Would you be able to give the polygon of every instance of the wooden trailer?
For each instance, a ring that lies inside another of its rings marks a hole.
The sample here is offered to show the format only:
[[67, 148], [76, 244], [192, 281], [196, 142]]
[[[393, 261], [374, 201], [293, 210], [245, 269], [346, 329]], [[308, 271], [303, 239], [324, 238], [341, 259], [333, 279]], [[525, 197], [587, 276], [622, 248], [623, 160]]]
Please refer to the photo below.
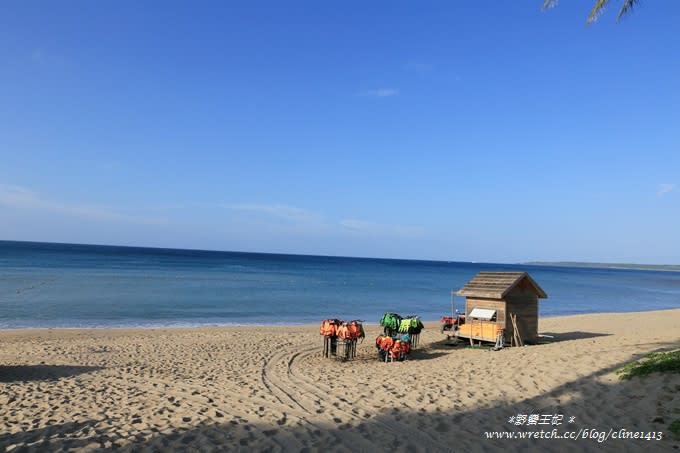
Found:
[[547, 298], [547, 294], [540, 287], [526, 272], [480, 272], [455, 293], [466, 298], [465, 310], [466, 322], [454, 333], [458, 337], [482, 341], [497, 342], [498, 334], [502, 332], [506, 343], [510, 342], [515, 333], [512, 318], [514, 316], [521, 342], [534, 343], [538, 340], [538, 298]]

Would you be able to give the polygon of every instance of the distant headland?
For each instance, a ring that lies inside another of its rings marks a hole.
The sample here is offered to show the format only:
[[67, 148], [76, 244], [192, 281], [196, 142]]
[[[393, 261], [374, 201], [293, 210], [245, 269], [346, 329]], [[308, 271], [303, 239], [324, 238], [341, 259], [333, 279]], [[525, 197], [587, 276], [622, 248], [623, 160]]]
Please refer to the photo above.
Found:
[[616, 269], [644, 270], [663, 271], [680, 272], [680, 265], [673, 265], [661, 264], [657, 265], [653, 264], [616, 263], [581, 262], [565, 261], [557, 261], [553, 262], [543, 261], [529, 261], [522, 264], [530, 265], [545, 266], [555, 266], [574, 267], [593, 268]]

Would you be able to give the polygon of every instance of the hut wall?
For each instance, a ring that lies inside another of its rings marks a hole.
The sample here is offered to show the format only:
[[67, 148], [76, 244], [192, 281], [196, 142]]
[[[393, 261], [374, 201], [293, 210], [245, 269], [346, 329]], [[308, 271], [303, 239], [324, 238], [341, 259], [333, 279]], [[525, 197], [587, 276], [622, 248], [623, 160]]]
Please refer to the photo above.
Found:
[[469, 338], [478, 339], [485, 341], [496, 341], [499, 327], [497, 323], [493, 322], [479, 321], [471, 321], [460, 326], [458, 332], [458, 336]]
[[496, 310], [496, 324], [505, 329], [506, 327], [506, 302], [501, 299], [466, 298], [466, 309], [465, 311], [467, 319], [470, 319], [469, 314], [474, 308], [489, 309]]
[[[506, 296], [508, 314], [513, 313], [517, 315], [517, 323], [523, 341], [535, 342], [538, 338], [538, 298], [533, 289], [527, 287], [523, 289], [521, 285], [518, 285], [509, 292]], [[506, 329], [506, 339], [513, 334], [512, 324], [508, 317], [508, 321], [509, 329]]]

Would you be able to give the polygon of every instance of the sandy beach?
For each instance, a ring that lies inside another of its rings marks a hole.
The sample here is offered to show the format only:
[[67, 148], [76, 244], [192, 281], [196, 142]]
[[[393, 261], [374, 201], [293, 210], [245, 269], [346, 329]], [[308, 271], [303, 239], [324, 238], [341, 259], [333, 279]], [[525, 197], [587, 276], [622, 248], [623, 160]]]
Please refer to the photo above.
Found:
[[[570, 448], [594, 451], [678, 451], [680, 441], [673, 439], [668, 426], [680, 417], [680, 374], [658, 374], [623, 382], [614, 372], [622, 365], [652, 352], [680, 348], [680, 310], [637, 313], [588, 315], [540, 319], [539, 332], [544, 335], [542, 344], [494, 351], [449, 345], [436, 324], [427, 324], [418, 347], [404, 362], [386, 363], [378, 361], [374, 340], [381, 330], [377, 325], [365, 325], [367, 338], [359, 344], [356, 359], [346, 362], [322, 357], [323, 342], [316, 326], [261, 328], [223, 328], [127, 330], [24, 330], [0, 332], [0, 451], [91, 451], [116, 448], [122, 451], [468, 451], [524, 450], [531, 446], [550, 452]], [[589, 432], [593, 439], [488, 439], [493, 432]], [[617, 439], [627, 432], [663, 433], [663, 440]]]

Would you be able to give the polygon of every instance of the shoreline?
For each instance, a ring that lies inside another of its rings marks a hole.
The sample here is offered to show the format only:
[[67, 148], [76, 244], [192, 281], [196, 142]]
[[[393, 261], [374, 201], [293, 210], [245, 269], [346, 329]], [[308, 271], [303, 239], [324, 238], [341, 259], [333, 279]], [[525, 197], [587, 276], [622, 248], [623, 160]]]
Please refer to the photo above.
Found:
[[[317, 324], [305, 322], [301, 323], [288, 323], [282, 322], [277, 324], [257, 323], [247, 323], [239, 324], [235, 323], [219, 324], [175, 325], [159, 325], [145, 326], [133, 325], [129, 326], [59, 327], [0, 327], [0, 334], [5, 333], [27, 331], [104, 331], [108, 330], [117, 331], [123, 330], [128, 331], [178, 330], [224, 329], [257, 328], [283, 328], [300, 327], [305, 328], [318, 327], [318, 322]], [[680, 309], [676, 308], [655, 309], [636, 311], [608, 312], [594, 312], [550, 315], [540, 315], [538, 319], [559, 319], [582, 316], [613, 315], [621, 315], [639, 313], [669, 312]], [[439, 325], [439, 320], [428, 320], [420, 318], [423, 323], [431, 329], [435, 325]], [[363, 322], [363, 326], [379, 326], [379, 322]], [[324, 319], [319, 318], [319, 323]]]
[[[582, 314], [539, 319], [539, 333], [551, 335], [536, 345], [494, 350], [449, 345], [436, 323], [427, 323], [417, 346], [403, 362], [386, 363], [378, 360], [374, 340], [381, 330], [377, 324], [365, 325], [366, 339], [357, 345], [357, 358], [345, 362], [323, 357], [318, 325], [259, 327], [219, 327], [151, 329], [26, 329], [0, 332], [0, 451], [43, 450], [99, 451], [117, 448], [122, 451], [348, 451], [486, 451], [500, 449], [519, 452], [532, 448], [556, 452], [575, 447], [585, 451], [678, 451], [680, 440], [672, 439], [669, 425], [680, 418], [678, 374], [659, 373], [626, 381], [620, 380], [615, 370], [652, 352], [680, 349], [680, 308], [672, 310], [625, 313]], [[663, 440], [613, 439], [603, 442], [593, 438], [574, 440], [542, 439], [490, 439], [485, 432], [541, 431], [615, 430], [662, 433]], [[555, 417], [555, 425], [536, 426], [509, 424], [510, 417], [531, 415]]]

